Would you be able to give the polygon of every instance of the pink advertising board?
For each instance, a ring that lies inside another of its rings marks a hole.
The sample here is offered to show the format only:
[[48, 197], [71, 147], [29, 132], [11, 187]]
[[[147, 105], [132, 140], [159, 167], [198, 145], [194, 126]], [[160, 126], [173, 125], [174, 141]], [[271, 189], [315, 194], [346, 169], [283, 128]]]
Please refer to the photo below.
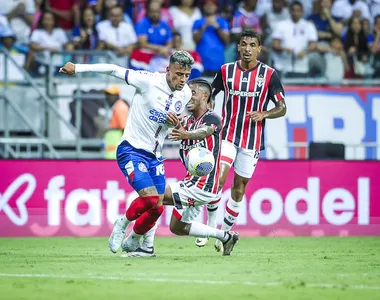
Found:
[[[245, 236], [265, 236], [380, 235], [380, 162], [350, 161], [260, 161], [253, 179], [249, 184], [235, 229]], [[114, 220], [136, 196], [124, 178], [114, 161], [16, 160], [0, 160], [0, 236], [107, 236], [110, 232]], [[179, 161], [164, 161], [168, 183], [181, 179], [186, 171]], [[158, 235], [171, 235], [168, 226], [172, 208], [167, 207], [160, 221]], [[225, 202], [229, 196], [232, 177], [230, 173], [218, 212], [218, 222], [222, 221]], [[206, 221], [205, 210], [198, 220]]]

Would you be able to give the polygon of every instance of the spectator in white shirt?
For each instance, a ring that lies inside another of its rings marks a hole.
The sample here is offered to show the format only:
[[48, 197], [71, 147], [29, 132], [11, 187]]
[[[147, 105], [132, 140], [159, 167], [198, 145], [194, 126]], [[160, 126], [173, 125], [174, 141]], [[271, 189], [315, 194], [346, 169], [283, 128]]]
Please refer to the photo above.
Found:
[[290, 6], [291, 19], [279, 22], [278, 25], [272, 35], [274, 55], [273, 53], [274, 66], [278, 71], [287, 73], [287, 76], [298, 77], [303, 77], [308, 76], [309, 70], [309, 66], [310, 54], [316, 50], [316, 43], [318, 40], [316, 28], [313, 24], [303, 19], [303, 11], [302, 4], [295, 0]]
[[[73, 51], [73, 45], [69, 43], [67, 36], [63, 29], [57, 27], [57, 23], [55, 18], [53, 14], [49, 12], [45, 12], [41, 17], [38, 24], [37, 28], [33, 32], [30, 39], [30, 51], [27, 58], [26, 65], [26, 69], [30, 69], [34, 60], [34, 53], [37, 63], [45, 65], [49, 64], [50, 60], [50, 54], [65, 50], [68, 51]], [[52, 64], [57, 67], [62, 65], [63, 63], [62, 55], [53, 55], [52, 60]]]
[[35, 11], [34, 0], [2, 0], [0, 6], [0, 14], [4, 15], [8, 18], [10, 25], [11, 30], [13, 31], [16, 37], [18, 43], [25, 44], [29, 44], [29, 38], [31, 31], [31, 25], [33, 24]]
[[349, 19], [353, 16], [366, 19], [371, 20], [371, 17], [368, 5], [365, 2], [356, 0], [337, 0], [333, 3], [332, 10], [332, 16], [334, 17], [343, 19], [345, 24], [347, 23]]
[[134, 28], [129, 24], [123, 21], [123, 12], [121, 7], [113, 7], [110, 11], [109, 15], [109, 19], [98, 23], [96, 27], [99, 35], [99, 40], [102, 48], [110, 50], [115, 51], [117, 55], [122, 56], [129, 56], [135, 48], [137, 41], [137, 37]]
[[171, 14], [175, 31], [179, 32], [182, 38], [183, 44], [183, 49], [193, 51], [197, 47], [193, 39], [193, 34], [192, 29], [195, 21], [202, 18], [202, 14], [199, 8], [195, 4], [195, 0], [178, 0], [172, 2], [174, 6], [171, 6], [169, 9], [170, 14]]

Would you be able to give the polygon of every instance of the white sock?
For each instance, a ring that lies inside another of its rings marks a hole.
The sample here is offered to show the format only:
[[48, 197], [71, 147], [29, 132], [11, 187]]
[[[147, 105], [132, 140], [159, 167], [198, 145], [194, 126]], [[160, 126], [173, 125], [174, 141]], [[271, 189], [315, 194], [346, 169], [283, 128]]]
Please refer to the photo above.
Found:
[[237, 202], [230, 198], [227, 203], [226, 209], [222, 226], [222, 230], [225, 231], [229, 231], [232, 227], [236, 220], [239, 214], [239, 213], [241, 202]]
[[191, 226], [190, 228], [189, 235], [192, 236], [206, 238], [211, 237], [216, 238], [222, 241], [222, 242], [226, 241], [229, 237], [228, 233], [222, 230], [220, 230], [198, 222], [191, 222]]
[[217, 213], [218, 207], [220, 201], [220, 197], [218, 200], [214, 201], [211, 202], [207, 204], [208, 220], [207, 222], [208, 226], [215, 228], [217, 227], [216, 220]]
[[150, 251], [154, 244], [154, 239], [156, 230], [158, 226], [156, 222], [156, 224], [150, 230], [143, 235], [143, 242], [141, 246], [142, 249]]
[[131, 221], [130, 221], [126, 218], [125, 214], [121, 216], [120, 215], [120, 219], [122, 223], [122, 227], [124, 231], [125, 230]]

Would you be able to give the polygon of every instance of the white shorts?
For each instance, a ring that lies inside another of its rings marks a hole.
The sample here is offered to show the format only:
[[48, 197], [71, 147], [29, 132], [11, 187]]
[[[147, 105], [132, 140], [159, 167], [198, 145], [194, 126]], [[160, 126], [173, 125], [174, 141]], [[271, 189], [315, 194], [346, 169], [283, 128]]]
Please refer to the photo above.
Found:
[[[196, 187], [195, 185], [188, 187], [186, 185], [183, 181], [173, 183], [169, 185], [171, 189], [175, 207], [175, 209], [181, 216], [180, 220], [187, 223], [195, 220], [200, 213], [203, 206], [211, 202], [215, 201], [219, 199], [218, 194], [209, 193]], [[179, 214], [176, 214], [177, 219]]]
[[251, 178], [255, 170], [259, 157], [260, 151], [240, 148], [233, 144], [224, 140], [223, 139], [221, 150], [221, 163], [227, 164], [230, 168], [234, 164], [234, 171], [239, 175], [245, 178]]

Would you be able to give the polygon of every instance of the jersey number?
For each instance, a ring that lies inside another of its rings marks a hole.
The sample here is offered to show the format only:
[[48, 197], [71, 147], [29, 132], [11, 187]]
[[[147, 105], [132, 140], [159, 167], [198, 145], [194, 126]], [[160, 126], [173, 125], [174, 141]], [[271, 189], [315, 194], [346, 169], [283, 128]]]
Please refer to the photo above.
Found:
[[164, 175], [165, 171], [164, 169], [164, 165], [162, 164], [161, 164], [157, 166], [156, 169], [156, 174], [157, 176]]

